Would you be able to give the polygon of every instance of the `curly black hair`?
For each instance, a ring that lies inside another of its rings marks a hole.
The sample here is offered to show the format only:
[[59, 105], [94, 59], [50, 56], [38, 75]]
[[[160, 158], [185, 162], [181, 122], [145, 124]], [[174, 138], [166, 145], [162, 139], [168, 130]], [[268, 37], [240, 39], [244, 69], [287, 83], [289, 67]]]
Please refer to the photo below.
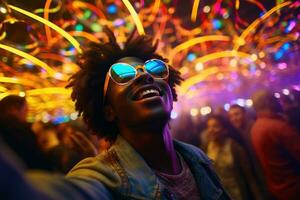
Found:
[[[78, 115], [83, 117], [84, 122], [86, 123], [89, 129], [99, 136], [113, 142], [118, 134], [117, 128], [115, 124], [106, 120], [103, 113], [103, 89], [106, 75], [111, 65], [118, 61], [120, 59], [126, 57], [136, 57], [141, 59], [144, 61], [154, 58], [160, 59], [166, 62], [168, 60], [164, 58], [156, 53], [157, 43], [153, 44], [153, 38], [147, 35], [134, 36], [132, 33], [125, 43], [123, 48], [118, 44], [112, 31], [105, 27], [104, 31], [108, 37], [109, 42], [99, 43], [90, 43], [80, 56], [78, 56], [78, 63], [81, 69], [70, 78], [70, 83], [66, 86], [72, 88], [71, 98], [75, 103], [75, 108], [78, 112]], [[179, 72], [171, 66], [169, 66], [169, 77], [168, 82], [171, 88], [174, 101], [177, 101], [177, 94], [175, 90], [175, 86], [180, 84], [182, 80]]]

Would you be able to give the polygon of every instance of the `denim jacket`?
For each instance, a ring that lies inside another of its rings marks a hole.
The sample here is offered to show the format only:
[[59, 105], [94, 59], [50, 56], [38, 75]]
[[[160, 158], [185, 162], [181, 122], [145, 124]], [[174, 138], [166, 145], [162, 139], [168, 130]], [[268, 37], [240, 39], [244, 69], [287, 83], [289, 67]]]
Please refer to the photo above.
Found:
[[[146, 163], [144, 160], [127, 141], [120, 136], [119, 135], [116, 141], [109, 150], [95, 157], [85, 159], [77, 164], [67, 175], [67, 179], [75, 184], [84, 191], [90, 191], [91, 195], [94, 190], [94, 195], [101, 193], [102, 198], [104, 196], [108, 199], [172, 199], [172, 195], [160, 182], [151, 168]], [[230, 198], [224, 190], [217, 176], [211, 168], [210, 160], [207, 158], [201, 150], [191, 145], [174, 140], [174, 146], [177, 152], [181, 154], [193, 174], [199, 191], [201, 196], [200, 200], [228, 200]]]

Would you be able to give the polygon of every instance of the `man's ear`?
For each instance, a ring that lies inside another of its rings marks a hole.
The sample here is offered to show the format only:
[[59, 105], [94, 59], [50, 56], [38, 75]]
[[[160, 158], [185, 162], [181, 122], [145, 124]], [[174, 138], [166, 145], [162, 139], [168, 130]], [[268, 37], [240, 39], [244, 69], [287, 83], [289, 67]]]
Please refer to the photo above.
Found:
[[104, 108], [104, 115], [106, 120], [110, 122], [114, 121], [116, 117], [115, 113], [113, 109], [110, 105], [105, 105]]

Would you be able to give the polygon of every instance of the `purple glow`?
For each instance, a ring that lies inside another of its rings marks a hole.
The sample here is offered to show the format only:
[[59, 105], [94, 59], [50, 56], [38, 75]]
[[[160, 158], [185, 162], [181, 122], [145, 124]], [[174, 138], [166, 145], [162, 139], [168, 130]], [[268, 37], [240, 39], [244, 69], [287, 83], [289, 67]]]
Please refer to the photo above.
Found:
[[278, 66], [279, 69], [282, 70], [287, 68], [287, 64], [285, 63], [279, 63]]
[[296, 25], [296, 22], [294, 20], [290, 22], [288, 26], [285, 30], [286, 33], [290, 32]]
[[293, 88], [294, 90], [299, 91], [300, 91], [300, 85], [294, 85]]

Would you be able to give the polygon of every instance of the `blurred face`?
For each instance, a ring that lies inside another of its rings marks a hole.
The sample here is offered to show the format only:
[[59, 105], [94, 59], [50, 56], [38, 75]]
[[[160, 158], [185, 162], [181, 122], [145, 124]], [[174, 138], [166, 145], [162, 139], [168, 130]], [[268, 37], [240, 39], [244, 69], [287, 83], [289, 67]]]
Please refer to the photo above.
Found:
[[235, 128], [240, 129], [242, 128], [245, 122], [245, 114], [241, 109], [237, 108], [231, 108], [228, 113], [229, 117], [229, 119]]
[[[134, 126], [146, 123], [157, 124], [154, 122], [162, 122], [166, 123], [169, 119], [172, 108], [173, 100], [171, 91], [170, 87], [165, 79], [156, 79], [142, 69], [138, 69], [138, 73], [136, 78], [123, 85], [120, 85], [111, 80], [109, 81], [108, 86], [106, 98], [107, 98], [109, 106], [111, 107], [115, 116], [115, 120], [120, 123], [125, 124], [128, 126]], [[138, 58], [132, 57], [126, 57], [119, 60], [118, 62], [126, 63], [136, 67], [144, 65], [144, 62]]]
[[19, 108], [11, 108], [9, 112], [19, 120], [22, 122], [25, 122], [27, 117], [28, 110], [28, 106], [26, 102], [23, 107]]
[[224, 131], [223, 127], [222, 126], [219, 122], [219, 121], [213, 118], [212, 118], [207, 121], [207, 130], [210, 138], [216, 138], [222, 135]]

